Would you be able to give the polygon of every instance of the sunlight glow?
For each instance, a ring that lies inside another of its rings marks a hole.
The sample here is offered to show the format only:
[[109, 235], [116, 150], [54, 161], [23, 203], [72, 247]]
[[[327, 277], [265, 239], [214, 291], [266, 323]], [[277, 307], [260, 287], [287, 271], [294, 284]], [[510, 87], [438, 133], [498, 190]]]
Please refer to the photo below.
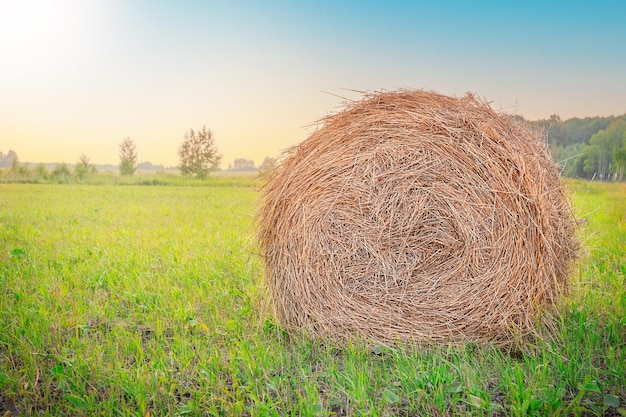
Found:
[[0, 8], [0, 52], [4, 66], [0, 70], [5, 86], [20, 87], [44, 84], [83, 54], [87, 53], [94, 36], [94, 23], [98, 21], [98, 3], [78, 0], [26, 0], [28, 1], [4, 2]]

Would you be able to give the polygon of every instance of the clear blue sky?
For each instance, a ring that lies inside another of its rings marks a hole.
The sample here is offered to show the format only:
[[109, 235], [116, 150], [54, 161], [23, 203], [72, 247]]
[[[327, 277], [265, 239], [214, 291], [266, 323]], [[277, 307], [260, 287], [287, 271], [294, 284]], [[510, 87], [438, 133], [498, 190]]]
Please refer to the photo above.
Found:
[[535, 120], [557, 113], [563, 118], [626, 114], [626, 1], [345, 1], [299, 2], [78, 0], [0, 0], [0, 151], [16, 150], [22, 161], [75, 163], [83, 152], [95, 163], [118, 163], [118, 145], [127, 135], [137, 144], [139, 159], [167, 165], [178, 164], [177, 149], [188, 128], [210, 127], [224, 156], [223, 168], [239, 156], [260, 163], [265, 156], [276, 156], [281, 150], [305, 139], [317, 119], [339, 109], [343, 101], [336, 96], [359, 98], [349, 89], [364, 90], [423, 88], [457, 96], [469, 91], [492, 102], [494, 108]]

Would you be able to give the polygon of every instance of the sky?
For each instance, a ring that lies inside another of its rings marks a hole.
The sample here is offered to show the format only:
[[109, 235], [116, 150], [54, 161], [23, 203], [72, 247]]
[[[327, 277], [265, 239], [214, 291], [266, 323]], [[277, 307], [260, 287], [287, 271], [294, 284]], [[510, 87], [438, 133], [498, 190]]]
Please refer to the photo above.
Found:
[[347, 100], [359, 100], [361, 91], [424, 89], [459, 97], [469, 91], [490, 102], [494, 109], [536, 120], [558, 114], [562, 119], [626, 114], [626, 2], [621, 0], [565, 1], [462, 0], [438, 1], [320, 1], [0, 0], [0, 152], [16, 151], [21, 162], [77, 162], [83, 153], [95, 164], [119, 164], [119, 145], [127, 136], [136, 144], [139, 160], [175, 167], [179, 162], [177, 152], [186, 132], [206, 126], [213, 134], [225, 168], [236, 158], [253, 159], [257, 165], [306, 139], [323, 117], [341, 110]]

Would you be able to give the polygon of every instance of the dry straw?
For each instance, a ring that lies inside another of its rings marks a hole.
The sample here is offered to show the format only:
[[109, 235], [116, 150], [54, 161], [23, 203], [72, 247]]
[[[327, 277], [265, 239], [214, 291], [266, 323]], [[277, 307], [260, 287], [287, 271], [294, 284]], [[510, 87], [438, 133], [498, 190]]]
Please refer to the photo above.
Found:
[[534, 334], [538, 317], [552, 307], [567, 285], [568, 273], [578, 246], [574, 236], [575, 225], [558, 171], [541, 137], [509, 116], [495, 112], [489, 105], [470, 94], [457, 98], [419, 90], [366, 94], [362, 101], [349, 103], [346, 109], [324, 119], [324, 125], [298, 146], [288, 150], [264, 189], [263, 202], [258, 214], [258, 238], [266, 269], [266, 282], [276, 318], [287, 328], [341, 341], [358, 337], [389, 344], [400, 341], [420, 344], [478, 342], [509, 344]]

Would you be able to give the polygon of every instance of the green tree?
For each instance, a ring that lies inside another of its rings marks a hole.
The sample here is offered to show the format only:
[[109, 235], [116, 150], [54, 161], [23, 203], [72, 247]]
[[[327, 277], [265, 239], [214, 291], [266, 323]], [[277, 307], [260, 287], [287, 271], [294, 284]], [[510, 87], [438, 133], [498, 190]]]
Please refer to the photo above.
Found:
[[615, 151], [614, 155], [614, 159], [616, 179], [620, 181], [624, 181], [626, 170], [626, 131], [624, 131], [622, 137], [622, 145]]
[[66, 163], [60, 163], [52, 170], [51, 177], [52, 180], [57, 183], [65, 183], [69, 182], [69, 180], [71, 173], [69, 167]]
[[90, 158], [84, 154], [81, 154], [79, 161], [74, 168], [74, 174], [78, 179], [82, 180], [86, 178], [91, 175], [95, 174], [96, 170], [95, 166], [90, 163]]
[[206, 178], [210, 172], [216, 169], [221, 161], [222, 155], [219, 154], [211, 131], [204, 127], [197, 132], [192, 129], [185, 133], [184, 139], [178, 151], [180, 162], [179, 168], [184, 176], [195, 176], [200, 179]]
[[617, 119], [605, 129], [599, 131], [592, 136], [589, 141], [589, 145], [585, 148], [584, 153], [586, 158], [584, 162], [584, 170], [589, 174], [597, 174], [601, 180], [609, 180], [619, 167], [619, 158], [621, 154], [619, 151], [623, 143], [623, 137], [626, 131], [626, 120], [622, 119]]
[[30, 171], [26, 165], [22, 164], [21, 165], [17, 156], [17, 154], [13, 159], [11, 163], [11, 167], [10, 169], [12, 173], [20, 177], [29, 177], [30, 175]]
[[33, 172], [35, 173], [36, 177], [42, 180], [47, 181], [49, 177], [49, 173], [46, 167], [43, 163], [39, 163], [35, 168]]
[[119, 153], [120, 161], [119, 170], [122, 175], [126, 175], [130, 176], [134, 174], [137, 168], [137, 155], [136, 146], [132, 140], [127, 136], [120, 145], [120, 149]]
[[583, 158], [585, 146], [583, 143], [574, 143], [564, 146], [551, 146], [550, 148], [552, 156], [555, 162], [562, 167], [562, 175], [569, 177], [582, 177], [586, 176], [583, 167], [584, 158]]

